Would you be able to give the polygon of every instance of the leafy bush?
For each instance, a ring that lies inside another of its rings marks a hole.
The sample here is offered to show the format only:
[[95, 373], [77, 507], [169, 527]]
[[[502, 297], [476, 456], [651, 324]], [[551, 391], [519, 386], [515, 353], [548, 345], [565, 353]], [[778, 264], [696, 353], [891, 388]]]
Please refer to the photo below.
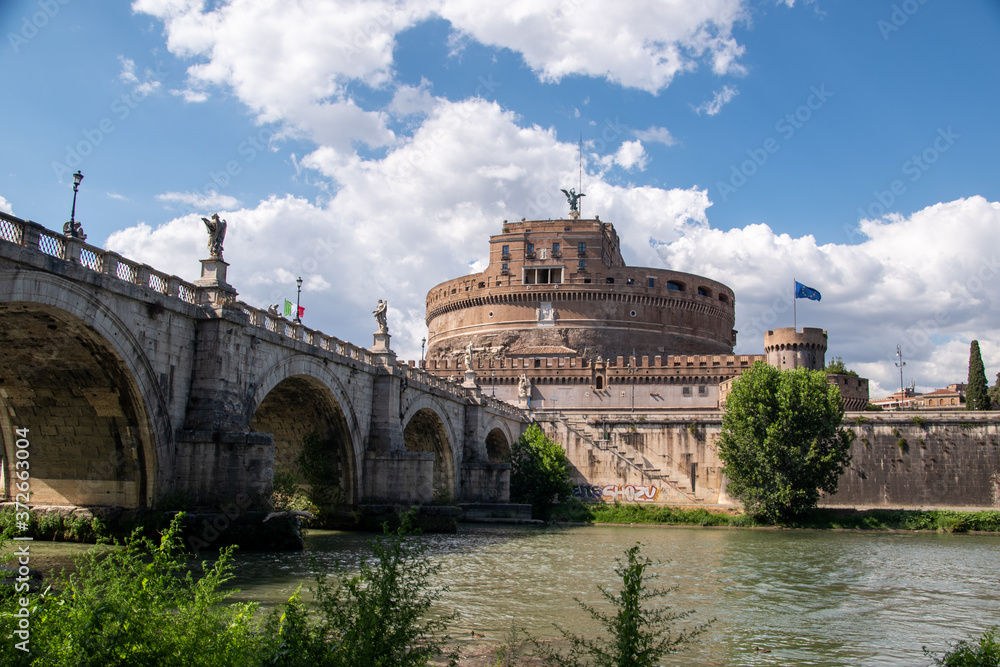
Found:
[[[1000, 632], [1000, 625], [989, 628], [977, 639], [964, 640], [957, 643], [940, 658], [936, 658], [934, 664], [946, 667], [1000, 667], [1000, 640], [998, 636]], [[924, 647], [924, 655], [931, 656], [930, 652]]]
[[[317, 619], [312, 620], [297, 595], [281, 608], [281, 617], [270, 621], [268, 632], [281, 639], [268, 664], [328, 667], [352, 667], [359, 665], [374, 667], [422, 667], [429, 664], [429, 660], [444, 655], [447, 636], [443, 634], [452, 616], [428, 618], [431, 608], [445, 589], [430, 588], [429, 579], [440, 569], [426, 558], [423, 548], [405, 536], [412, 531], [412, 511], [402, 516], [400, 528], [393, 532], [384, 524], [385, 537], [370, 542], [372, 553], [354, 574], [338, 567], [332, 584], [321, 574], [316, 577], [315, 601]], [[447, 655], [453, 663], [457, 655]]]
[[[189, 569], [181, 538], [181, 515], [176, 516], [158, 544], [136, 532], [120, 548], [98, 547], [79, 557], [75, 575], [62, 575], [55, 588], [31, 597], [29, 653], [22, 652], [9, 640], [0, 644], [0, 662], [6, 665], [164, 665], [206, 666], [259, 663], [260, 641], [257, 636], [256, 604], [220, 604], [233, 594], [219, 592], [219, 587], [231, 578], [230, 549], [223, 550], [217, 562], [196, 579]], [[0, 602], [0, 634], [11, 638], [17, 625], [15, 599]]]
[[601, 667], [654, 667], [663, 655], [677, 652], [707, 629], [712, 621], [678, 632], [673, 629], [674, 623], [692, 615], [694, 611], [674, 612], [668, 607], [649, 608], [649, 602], [667, 595], [677, 588], [649, 589], [646, 584], [658, 576], [647, 572], [653, 561], [641, 556], [639, 543], [627, 550], [625, 563], [620, 558], [615, 570], [623, 584], [616, 595], [600, 587], [601, 594], [612, 608], [613, 613], [607, 614], [575, 598], [578, 604], [603, 626], [606, 637], [595, 639], [584, 638], [556, 626], [570, 645], [567, 653], [558, 652], [551, 647], [536, 643], [546, 664], [564, 667], [576, 667], [583, 664]]
[[532, 513], [535, 518], [546, 520], [550, 517], [554, 501], [572, 498], [573, 487], [570, 477], [570, 464], [566, 455], [562, 448], [547, 437], [537, 424], [532, 424], [511, 448], [511, 501], [528, 503], [532, 504]]

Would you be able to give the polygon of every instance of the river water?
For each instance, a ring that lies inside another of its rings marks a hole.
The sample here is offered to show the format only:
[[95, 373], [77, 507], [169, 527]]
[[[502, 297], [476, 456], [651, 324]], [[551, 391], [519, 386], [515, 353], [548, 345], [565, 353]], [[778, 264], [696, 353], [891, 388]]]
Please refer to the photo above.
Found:
[[[546, 528], [466, 524], [456, 534], [420, 536], [432, 559], [442, 567], [435, 583], [449, 587], [442, 595], [441, 610], [460, 612], [452, 633], [478, 645], [501, 641], [512, 620], [538, 638], [559, 636], [553, 622], [582, 635], [594, 634], [598, 627], [572, 598], [600, 605], [599, 584], [616, 591], [615, 559], [639, 541], [644, 555], [664, 562], [655, 568], [659, 584], [679, 586], [664, 601], [676, 611], [696, 611], [685, 623], [714, 622], [688, 649], [665, 660], [667, 665], [928, 665], [921, 646], [940, 652], [952, 642], [1000, 622], [1000, 535], [979, 535], [601, 526]], [[300, 584], [308, 588], [316, 568], [329, 569], [337, 560], [349, 568], [366, 552], [371, 535], [330, 531], [309, 531], [305, 552], [243, 552], [236, 556], [237, 599], [272, 605], [286, 600]], [[75, 549], [69, 545], [35, 545], [36, 567], [56, 566]]]

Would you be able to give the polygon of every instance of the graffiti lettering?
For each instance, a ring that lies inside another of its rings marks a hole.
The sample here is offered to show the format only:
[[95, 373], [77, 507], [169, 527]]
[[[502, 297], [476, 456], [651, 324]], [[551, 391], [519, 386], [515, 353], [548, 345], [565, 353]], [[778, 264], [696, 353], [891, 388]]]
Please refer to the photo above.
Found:
[[659, 489], [655, 486], [629, 485], [592, 485], [584, 484], [574, 486], [573, 496], [585, 500], [608, 501], [643, 502], [654, 502], [659, 494]]

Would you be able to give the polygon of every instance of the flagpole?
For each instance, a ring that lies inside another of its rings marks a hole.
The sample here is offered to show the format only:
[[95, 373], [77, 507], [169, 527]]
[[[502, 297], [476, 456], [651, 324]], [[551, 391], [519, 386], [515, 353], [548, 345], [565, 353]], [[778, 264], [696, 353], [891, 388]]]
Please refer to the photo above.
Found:
[[793, 331], [797, 333], [797, 325], [796, 292], [795, 287], [796, 281], [793, 276]]

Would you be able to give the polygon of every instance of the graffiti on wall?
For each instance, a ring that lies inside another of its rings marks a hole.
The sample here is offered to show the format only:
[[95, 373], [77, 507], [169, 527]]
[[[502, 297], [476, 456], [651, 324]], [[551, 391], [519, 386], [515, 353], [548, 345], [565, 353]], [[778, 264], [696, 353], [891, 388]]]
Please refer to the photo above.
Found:
[[656, 486], [634, 485], [619, 485], [615, 484], [601, 485], [580, 484], [574, 486], [573, 496], [585, 500], [639, 502], [654, 502], [659, 494], [659, 490]]

